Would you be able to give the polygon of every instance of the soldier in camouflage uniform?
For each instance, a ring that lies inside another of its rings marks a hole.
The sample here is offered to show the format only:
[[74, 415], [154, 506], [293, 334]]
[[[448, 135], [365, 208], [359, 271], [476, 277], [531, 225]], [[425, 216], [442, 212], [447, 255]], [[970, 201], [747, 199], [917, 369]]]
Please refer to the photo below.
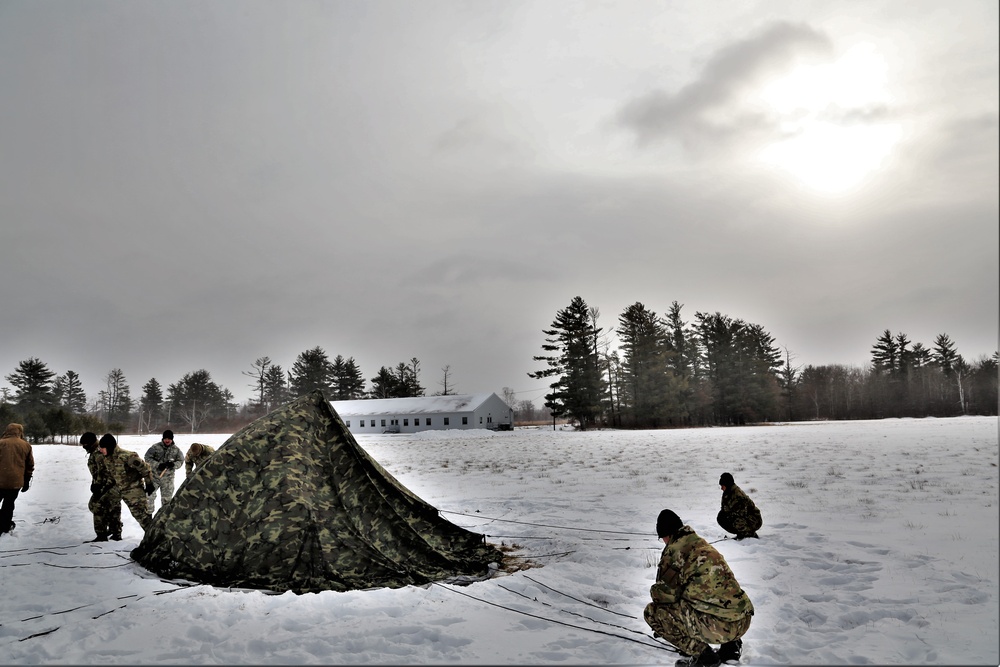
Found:
[[80, 444], [88, 454], [88, 467], [92, 477], [90, 489], [92, 494], [88, 506], [93, 515], [94, 526], [96, 537], [90, 542], [101, 542], [109, 539], [122, 540], [121, 498], [106, 459], [99, 450], [96, 434], [87, 431], [80, 437]]
[[196, 468], [202, 466], [215, 451], [213, 447], [199, 443], [194, 443], [190, 446], [185, 458], [185, 466], [186, 476], [190, 476]]
[[161, 506], [173, 497], [175, 486], [175, 472], [184, 464], [184, 456], [174, 442], [172, 431], [168, 429], [163, 432], [161, 441], [151, 446], [143, 457], [151, 470], [154, 490], [147, 498], [148, 508], [151, 515], [155, 512], [156, 489], [160, 491]]
[[110, 434], [106, 434], [99, 440], [99, 449], [105, 457], [121, 498], [125, 503], [133, 516], [145, 532], [152, 524], [152, 516], [147, 507], [146, 496], [155, 489], [149, 467], [135, 452], [118, 448], [116, 439]]
[[[698, 665], [714, 667], [724, 661], [739, 659], [742, 646], [741, 637], [747, 632], [754, 612], [754, 607], [721, 554], [680, 520], [674, 512], [665, 508], [658, 517], [656, 526], [658, 535], [665, 544], [658, 567], [656, 581], [650, 589], [652, 601], [644, 610], [644, 618], [656, 636], [664, 638], [679, 649], [685, 658], [676, 665]], [[714, 642], [722, 645], [718, 652], [711, 646]]]
[[733, 476], [726, 472], [721, 475], [719, 482], [723, 492], [720, 511], [717, 518], [718, 523], [725, 531], [736, 534], [736, 540], [741, 540], [747, 537], [758, 538], [756, 531], [762, 526], [762, 518], [760, 512], [752, 500], [735, 484]]

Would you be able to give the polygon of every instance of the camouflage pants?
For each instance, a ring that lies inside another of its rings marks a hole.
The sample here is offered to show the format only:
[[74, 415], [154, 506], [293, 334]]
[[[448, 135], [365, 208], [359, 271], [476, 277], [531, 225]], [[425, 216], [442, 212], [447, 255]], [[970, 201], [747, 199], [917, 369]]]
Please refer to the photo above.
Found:
[[696, 610], [685, 601], [670, 605], [653, 603], [648, 604], [644, 611], [644, 619], [654, 632], [665, 639], [685, 654], [697, 656], [710, 644], [720, 644], [734, 640], [745, 634], [750, 625], [752, 613], [736, 621], [728, 621]]
[[151, 515], [156, 512], [155, 502], [157, 493], [157, 489], [160, 493], [161, 507], [174, 495], [174, 470], [169, 470], [164, 472], [162, 476], [155, 472], [153, 473], [152, 478], [155, 488], [152, 494], [147, 496], [148, 509]]
[[717, 516], [717, 522], [727, 533], [734, 533], [738, 535], [749, 535], [755, 533], [762, 525], [762, 521], [758, 518], [750, 516], [741, 516], [732, 514], [728, 514], [720, 511]]
[[146, 495], [142, 486], [138, 487], [132, 487], [121, 493], [121, 500], [125, 503], [133, 517], [140, 525], [144, 532], [149, 528], [152, 522], [152, 515], [148, 508]]
[[120, 536], [122, 531], [121, 510], [121, 497], [116, 487], [100, 495], [94, 494], [89, 501], [88, 508], [92, 512], [95, 533], [97, 537]]

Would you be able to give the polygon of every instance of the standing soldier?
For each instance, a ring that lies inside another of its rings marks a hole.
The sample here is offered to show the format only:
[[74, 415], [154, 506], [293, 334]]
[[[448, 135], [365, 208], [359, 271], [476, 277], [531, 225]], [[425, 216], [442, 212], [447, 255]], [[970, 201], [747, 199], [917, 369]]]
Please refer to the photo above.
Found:
[[22, 425], [17, 423], [9, 423], [0, 439], [0, 535], [14, 530], [15, 524], [12, 520], [15, 502], [19, 493], [27, 492], [34, 469], [34, 463], [31, 445], [23, 439], [24, 434]]
[[748, 537], [759, 538], [756, 532], [762, 525], [762, 518], [760, 512], [752, 500], [735, 484], [733, 476], [725, 471], [720, 477], [719, 484], [723, 491], [721, 503], [721, 509], [717, 517], [718, 523], [725, 531], [736, 534], [735, 540], [741, 540]]
[[174, 472], [184, 464], [184, 457], [174, 442], [172, 431], [168, 429], [163, 432], [161, 441], [148, 448], [144, 458], [151, 471], [154, 488], [147, 498], [148, 508], [151, 515], [155, 512], [156, 489], [160, 490], [161, 508], [174, 494]]
[[152, 514], [149, 512], [145, 497], [155, 489], [148, 465], [134, 452], [118, 448], [116, 439], [109, 433], [101, 437], [99, 444], [100, 451], [104, 455], [122, 501], [124, 501], [133, 516], [145, 532], [152, 523]]
[[87, 465], [92, 477], [90, 489], [92, 494], [88, 506], [93, 515], [94, 529], [97, 536], [90, 542], [102, 542], [110, 539], [118, 541], [122, 539], [121, 504], [121, 497], [105, 456], [99, 451], [97, 436], [91, 432], [85, 432], [80, 439], [80, 444], [88, 454]]
[[[662, 637], [678, 648], [685, 658], [675, 664], [715, 667], [725, 661], [738, 660], [742, 650], [742, 637], [748, 630], [754, 611], [754, 607], [721, 554], [680, 520], [673, 511], [666, 509], [659, 513], [656, 525], [657, 535], [665, 544], [658, 567], [656, 579], [650, 590], [652, 601], [644, 609], [644, 618], [657, 637]], [[713, 643], [722, 644], [718, 652], [712, 647]]]
[[202, 466], [207, 459], [211, 457], [216, 451], [213, 447], [199, 443], [194, 443], [190, 446], [185, 458], [185, 468], [186, 476], [189, 477], [197, 467]]

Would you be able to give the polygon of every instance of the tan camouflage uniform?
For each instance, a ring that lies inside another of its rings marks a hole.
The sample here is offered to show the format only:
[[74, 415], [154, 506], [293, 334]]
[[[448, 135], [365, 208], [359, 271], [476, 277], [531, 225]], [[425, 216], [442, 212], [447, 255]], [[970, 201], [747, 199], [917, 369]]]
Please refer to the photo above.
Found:
[[738, 536], [756, 536], [756, 531], [762, 527], [762, 518], [760, 512], [752, 500], [737, 485], [732, 484], [723, 492], [720, 511], [717, 518], [719, 525], [727, 532], [734, 533]]
[[88, 465], [92, 478], [92, 493], [88, 506], [93, 515], [94, 528], [97, 538], [103, 538], [113, 537], [120, 539], [123, 525], [121, 519], [121, 496], [112, 474], [106, 457], [97, 450], [94, 442], [94, 451], [90, 452], [88, 458]]
[[111, 474], [115, 481], [121, 498], [144, 531], [148, 529], [152, 521], [152, 515], [148, 509], [145, 487], [146, 482], [152, 483], [152, 477], [148, 465], [134, 452], [117, 447], [106, 457]]
[[190, 447], [185, 457], [185, 468], [186, 476], [190, 476], [196, 468], [202, 465], [215, 453], [215, 449], [210, 446], [197, 443], [193, 443]]
[[[177, 445], [171, 440], [171, 445], [165, 445], [162, 440], [148, 448], [144, 458], [152, 473], [152, 480], [155, 487], [153, 493], [147, 496], [147, 503], [150, 514], [155, 513], [156, 490], [160, 491], [161, 506], [173, 497], [175, 489], [175, 471], [184, 464], [184, 456]], [[165, 470], [159, 470], [162, 463], [168, 466]]]
[[685, 524], [678, 531], [663, 550], [658, 568], [656, 583], [649, 589], [653, 601], [644, 609], [644, 618], [655, 634], [667, 640], [685, 654], [699, 656], [709, 644], [722, 644], [739, 638], [748, 630], [754, 611], [751, 601], [742, 589], [722, 555]]

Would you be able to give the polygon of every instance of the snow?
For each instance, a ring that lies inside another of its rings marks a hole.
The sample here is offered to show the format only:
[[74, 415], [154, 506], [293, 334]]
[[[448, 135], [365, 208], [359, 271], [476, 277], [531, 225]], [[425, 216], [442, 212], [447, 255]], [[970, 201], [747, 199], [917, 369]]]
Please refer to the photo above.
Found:
[[[757, 609], [746, 637], [742, 664], [998, 664], [998, 425], [996, 417], [816, 423], [662, 431], [430, 431], [417, 434], [358, 436], [358, 442], [398, 479], [456, 523], [487, 535], [541, 566], [464, 586], [444, 585], [301, 595], [225, 589], [163, 581], [127, 559], [143, 534], [123, 505], [124, 541], [81, 545], [94, 534], [87, 506], [89, 478], [81, 447], [35, 445], [37, 473], [30, 491], [18, 497], [15, 532], [0, 537], [0, 655], [5, 664], [388, 664], [672, 664], [677, 657], [652, 638], [642, 617], [660, 548], [652, 529], [659, 509], [670, 507], [724, 555]], [[727, 540], [715, 522], [721, 495], [716, 481], [727, 470], [760, 507], [765, 521], [758, 540]], [[219, 446], [227, 435], [176, 436], [184, 452], [192, 441]], [[120, 445], [142, 454], [157, 438], [123, 436]]]

